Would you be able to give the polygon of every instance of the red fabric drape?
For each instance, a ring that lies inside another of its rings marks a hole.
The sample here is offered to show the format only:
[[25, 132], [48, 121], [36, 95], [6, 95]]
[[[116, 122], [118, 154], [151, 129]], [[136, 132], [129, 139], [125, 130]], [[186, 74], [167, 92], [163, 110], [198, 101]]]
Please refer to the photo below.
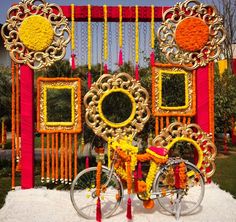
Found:
[[22, 165], [21, 178], [21, 185], [22, 189], [28, 189], [34, 187], [34, 120], [33, 116], [34, 110], [33, 108], [34, 104], [34, 89], [33, 91], [34, 83], [34, 74], [33, 70], [26, 65], [21, 65], [20, 70], [21, 75], [20, 88], [20, 95], [21, 117], [21, 145], [22, 157], [21, 161]]

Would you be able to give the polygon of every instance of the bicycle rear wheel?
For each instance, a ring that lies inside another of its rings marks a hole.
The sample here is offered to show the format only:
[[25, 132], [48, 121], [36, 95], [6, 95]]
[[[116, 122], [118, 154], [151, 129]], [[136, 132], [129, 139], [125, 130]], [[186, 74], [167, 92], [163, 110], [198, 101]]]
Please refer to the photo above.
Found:
[[[199, 169], [193, 164], [187, 161], [179, 160], [174, 160], [168, 164], [161, 169], [157, 175], [153, 184], [153, 189], [154, 193], [160, 193], [157, 196], [157, 200], [161, 207], [178, 218], [181, 215], [185, 215], [190, 213], [196, 210], [201, 203], [204, 196], [205, 188], [204, 183], [204, 179]], [[176, 189], [172, 186], [167, 185], [165, 181], [170, 177], [169, 173], [170, 168], [174, 168], [178, 164], [182, 162], [184, 162], [186, 166], [188, 178], [187, 185], [187, 189]], [[165, 190], [165, 193], [162, 192]]]
[[[78, 214], [87, 219], [91, 219], [92, 220], [96, 219], [96, 205], [97, 201], [96, 190], [96, 167], [91, 167], [80, 172], [75, 178], [73, 182], [71, 187], [70, 194], [71, 200], [74, 207]], [[108, 181], [109, 169], [103, 166], [102, 168], [101, 181], [101, 187], [102, 187], [100, 196], [101, 202], [101, 207], [102, 217], [105, 218], [110, 217], [118, 207], [120, 203], [123, 196], [123, 187], [121, 182], [117, 175], [113, 173], [111, 179], [109, 183], [106, 187], [102, 186]]]

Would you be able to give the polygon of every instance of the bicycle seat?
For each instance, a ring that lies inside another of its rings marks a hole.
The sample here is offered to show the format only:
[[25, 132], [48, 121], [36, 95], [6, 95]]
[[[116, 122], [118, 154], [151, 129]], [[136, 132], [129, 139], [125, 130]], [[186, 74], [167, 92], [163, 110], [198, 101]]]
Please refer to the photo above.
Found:
[[158, 146], [159, 147], [153, 146], [152, 146], [148, 148], [147, 147], [146, 152], [158, 158], [164, 159], [168, 158], [168, 150], [165, 148]]

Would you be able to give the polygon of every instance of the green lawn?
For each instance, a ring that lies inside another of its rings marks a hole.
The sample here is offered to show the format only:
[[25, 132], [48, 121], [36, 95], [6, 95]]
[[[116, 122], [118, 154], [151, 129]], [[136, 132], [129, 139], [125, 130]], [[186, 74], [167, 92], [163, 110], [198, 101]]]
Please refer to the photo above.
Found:
[[221, 186], [220, 187], [220, 188], [229, 192], [236, 198], [236, 154], [231, 154], [228, 156], [223, 157], [219, 158], [217, 158], [216, 163], [216, 171], [213, 177], [213, 181]]

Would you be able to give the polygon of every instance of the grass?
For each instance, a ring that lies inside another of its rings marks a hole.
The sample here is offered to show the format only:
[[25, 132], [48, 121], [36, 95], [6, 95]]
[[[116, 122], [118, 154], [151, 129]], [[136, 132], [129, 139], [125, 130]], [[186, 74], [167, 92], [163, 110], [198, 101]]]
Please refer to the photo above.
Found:
[[[232, 154], [224, 155], [219, 155], [219, 156], [216, 160], [216, 171], [213, 177], [213, 181], [218, 184], [219, 184], [220, 188], [229, 192], [236, 198], [236, 153], [230, 153]], [[235, 150], [236, 152], [236, 148], [235, 146]]]

